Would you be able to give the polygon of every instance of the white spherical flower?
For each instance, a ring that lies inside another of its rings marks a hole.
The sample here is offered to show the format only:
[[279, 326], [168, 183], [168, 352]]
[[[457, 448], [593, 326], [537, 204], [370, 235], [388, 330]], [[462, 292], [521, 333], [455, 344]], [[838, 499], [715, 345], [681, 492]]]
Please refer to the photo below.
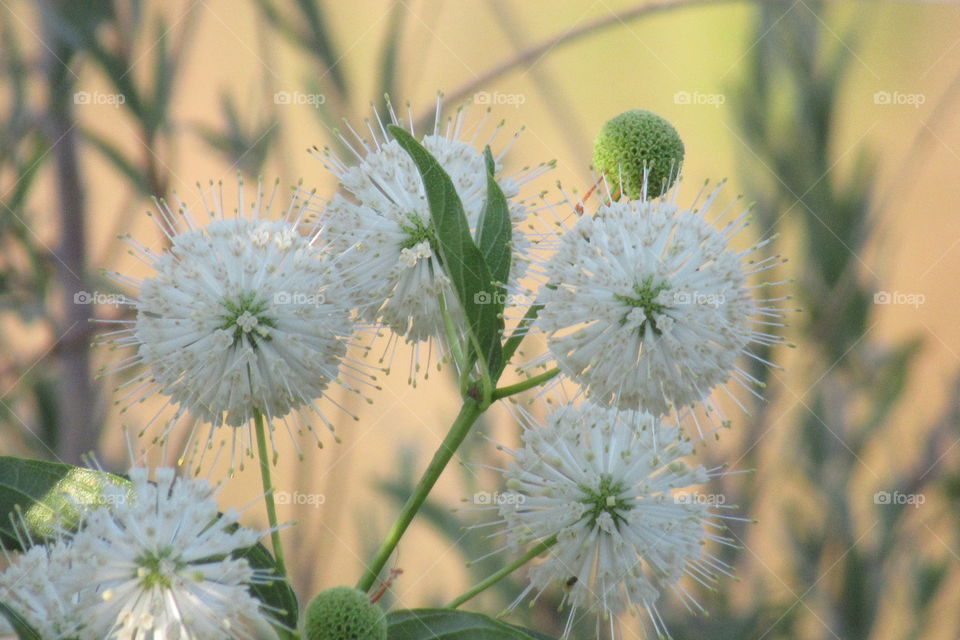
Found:
[[726, 544], [727, 539], [705, 532], [705, 526], [712, 525], [709, 501], [687, 499], [676, 491], [705, 482], [716, 473], [688, 465], [682, 458], [692, 453], [692, 447], [675, 426], [660, 422], [649, 414], [605, 407], [587, 402], [578, 407], [564, 406], [551, 413], [545, 425], [525, 430], [521, 449], [510, 452], [513, 458], [504, 473], [509, 491], [498, 506], [509, 545], [516, 550], [552, 543], [542, 561], [529, 569], [530, 586], [515, 600], [514, 607], [530, 593], [554, 587], [564, 590], [564, 604], [571, 606], [565, 637], [578, 610], [585, 608], [612, 623], [617, 614], [646, 608], [657, 632], [667, 635], [656, 609], [657, 598], [664, 589], [676, 592], [688, 605], [703, 610], [679, 581], [685, 574], [704, 584], [715, 581], [715, 571], [728, 572], [724, 563], [704, 552], [701, 544], [709, 538]]
[[237, 526], [238, 514], [230, 508], [220, 516], [215, 499], [217, 488], [200, 479], [177, 478], [172, 468], [157, 468], [155, 482], [150, 482], [145, 468], [131, 469], [132, 491], [108, 487], [105, 492], [109, 506], [99, 507], [86, 515], [84, 525], [71, 542], [73, 553], [89, 567], [87, 588], [95, 601], [84, 612], [85, 625], [80, 640], [131, 640], [207, 638], [211, 639], [254, 638], [250, 630], [264, 619], [263, 605], [249, 593], [249, 585], [270, 580], [270, 576], [251, 567], [246, 559], [230, 557], [233, 552], [255, 545], [263, 533]]
[[780, 343], [782, 338], [758, 329], [759, 325], [777, 325], [782, 316], [773, 299], [756, 299], [746, 276], [779, 263], [779, 256], [753, 264], [748, 257], [760, 244], [739, 252], [729, 246], [730, 237], [744, 226], [745, 213], [719, 230], [704, 217], [719, 192], [718, 186], [700, 208], [683, 209], [676, 205], [676, 188], [660, 199], [610, 202], [601, 205], [593, 216], [583, 216], [559, 238], [557, 251], [544, 266], [545, 285], [540, 288], [539, 327], [547, 334], [549, 350], [562, 372], [584, 387], [592, 400], [659, 415], [705, 402], [709, 405], [710, 392], [732, 378], [749, 388], [754, 379], [737, 365], [739, 356], [749, 353], [748, 345]]
[[[0, 601], [9, 607], [35, 630], [45, 640], [58, 640], [76, 637], [84, 619], [85, 607], [90, 601], [80, 593], [89, 575], [81, 561], [64, 540], [58, 540], [45, 545], [34, 545], [22, 554], [8, 556], [9, 565], [0, 575]], [[4, 615], [0, 614], [0, 638], [17, 637]]]
[[[125, 400], [131, 404], [156, 391], [169, 397], [177, 412], [164, 430], [164, 437], [183, 414], [188, 413], [194, 423], [210, 423], [212, 430], [223, 425], [238, 427], [249, 424], [256, 411], [272, 421], [312, 406], [338, 377], [352, 329], [348, 299], [340, 289], [341, 274], [315, 236], [301, 234], [301, 218], [309, 202], [295, 195], [283, 219], [270, 219], [270, 208], [277, 191], [266, 199], [260, 187], [249, 211], [244, 210], [242, 182], [237, 214], [228, 218], [219, 190], [212, 190], [213, 208], [204, 200], [211, 221], [203, 226], [183, 202], [175, 214], [165, 203], [159, 203], [160, 223], [169, 240], [169, 247], [158, 253], [130, 239], [135, 251], [155, 272], [141, 281], [114, 274], [118, 280], [139, 290], [133, 302], [137, 320], [109, 337], [114, 344], [136, 347], [136, 355], [118, 366], [143, 365], [144, 371], [131, 382]], [[206, 443], [192, 437], [194, 449], [206, 449]], [[234, 454], [239, 441], [233, 436]]]
[[[355, 152], [359, 163], [353, 166], [341, 160], [328, 148], [315, 154], [340, 181], [341, 192], [333, 197], [321, 212], [320, 222], [348, 275], [347, 286], [359, 299], [361, 317], [384, 325], [413, 344], [445, 335], [440, 308], [440, 296], [458, 323], [463, 314], [442, 264], [422, 179], [412, 159], [388, 133], [378, 113], [375, 125], [367, 124], [371, 139], [343, 140]], [[502, 125], [479, 141], [486, 117], [468, 135], [464, 133], [465, 112], [462, 108], [441, 132], [441, 104], [438, 100], [434, 129], [419, 139], [449, 175], [462, 202], [469, 225], [475, 230], [486, 200], [487, 172], [483, 153], [484, 145], [491, 143]], [[495, 156], [496, 180], [507, 199], [513, 224], [511, 282], [522, 276], [529, 262], [526, 252], [531, 243], [519, 225], [528, 215], [529, 205], [518, 197], [520, 185], [549, 169], [548, 163], [510, 176], [503, 174], [501, 162], [506, 149]], [[391, 106], [389, 123], [401, 124]], [[412, 369], [419, 368], [419, 356], [416, 352]]]

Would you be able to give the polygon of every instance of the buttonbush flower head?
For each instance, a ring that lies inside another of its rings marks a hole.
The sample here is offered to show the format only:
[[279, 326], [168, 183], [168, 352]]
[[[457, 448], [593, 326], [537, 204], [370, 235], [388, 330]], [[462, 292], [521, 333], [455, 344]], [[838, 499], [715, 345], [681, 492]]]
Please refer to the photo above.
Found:
[[625, 200], [601, 204], [593, 216], [583, 216], [559, 238], [558, 248], [545, 265], [546, 284], [540, 288], [539, 327], [547, 334], [549, 350], [562, 372], [584, 387], [591, 398], [599, 402], [660, 415], [703, 402], [709, 411], [715, 409], [709, 398], [712, 389], [724, 386], [731, 377], [752, 392], [753, 378], [736, 363], [750, 345], [780, 343], [782, 338], [761, 330], [764, 325], [778, 325], [783, 313], [776, 306], [778, 299], [757, 299], [747, 276], [781, 263], [779, 255], [754, 262], [750, 257], [765, 241], [739, 252], [729, 245], [730, 238], [746, 225], [746, 211], [718, 229], [705, 218], [719, 193], [722, 183], [710, 192], [700, 208], [683, 209], [676, 205], [676, 189], [656, 200]]
[[307, 606], [304, 625], [304, 636], [306, 640], [341, 640], [347, 638], [354, 640], [387, 640], [387, 624], [384, 612], [379, 605], [371, 602], [371, 598], [366, 592], [347, 586], [339, 586], [322, 591], [313, 598]]
[[717, 572], [728, 573], [728, 566], [701, 548], [706, 539], [728, 544], [727, 539], [709, 531], [717, 526], [708, 501], [688, 499], [676, 492], [705, 482], [719, 471], [690, 466], [682, 459], [694, 449], [675, 426], [662, 423], [649, 414], [627, 410], [621, 411], [587, 402], [577, 407], [566, 404], [550, 414], [545, 425], [527, 429], [504, 474], [509, 492], [498, 504], [509, 546], [517, 551], [553, 541], [542, 561], [529, 569], [529, 585], [512, 605], [516, 606], [531, 593], [538, 595], [550, 587], [564, 591], [563, 604], [571, 607], [564, 636], [569, 636], [576, 613], [583, 609], [599, 614], [598, 625], [607, 620], [614, 636], [616, 615], [644, 608], [660, 637], [668, 635], [655, 605], [662, 591], [671, 590], [689, 607], [703, 610], [679, 580], [685, 575], [704, 585], [713, 586]]
[[[8, 606], [46, 640], [75, 639], [83, 622], [84, 605], [89, 604], [89, 597], [84, 597], [81, 591], [86, 584], [89, 573], [63, 538], [45, 545], [40, 544], [32, 546], [22, 554], [8, 555], [9, 567], [0, 574], [0, 601]], [[4, 615], [0, 614], [0, 638], [17, 637]]]
[[[411, 114], [404, 125], [390, 105], [388, 119], [375, 112], [375, 122], [366, 121], [369, 140], [351, 128], [353, 138], [341, 140], [356, 155], [356, 165], [340, 159], [329, 149], [315, 150], [315, 154], [338, 179], [342, 190], [325, 205], [319, 221], [346, 270], [351, 291], [359, 297], [361, 318], [387, 326], [394, 334], [415, 345], [411, 379], [420, 367], [420, 345], [445, 334], [439, 299], [461, 327], [462, 310], [441, 263], [433, 223], [422, 180], [414, 162], [386, 130], [386, 124], [403, 125], [416, 135]], [[489, 111], [468, 134], [466, 130], [466, 109], [461, 109], [444, 125], [440, 116], [442, 101], [438, 99], [434, 127], [420, 138], [425, 148], [436, 158], [454, 184], [471, 228], [475, 229], [486, 200], [487, 171], [483, 155], [484, 145], [493, 144], [503, 122], [485, 134]], [[546, 164], [511, 175], [504, 175], [501, 163], [510, 145], [495, 153], [496, 180], [507, 198], [513, 224], [512, 282], [522, 275], [529, 261], [525, 254], [530, 243], [519, 225], [530, 209], [519, 197], [519, 186], [550, 168]], [[430, 350], [424, 364], [429, 366]]]
[[673, 184], [679, 174], [684, 155], [684, 145], [676, 130], [667, 120], [649, 111], [635, 109], [619, 114], [605, 123], [595, 141], [593, 155], [594, 167], [607, 183], [609, 190], [619, 198], [621, 194], [632, 199], [644, 199], [661, 195]]
[[249, 585], [269, 581], [272, 577], [251, 567], [246, 559], [231, 557], [234, 552], [255, 545], [263, 533], [237, 525], [238, 513], [230, 508], [220, 516], [215, 499], [217, 488], [200, 479], [178, 478], [171, 468], [156, 469], [155, 482], [150, 482], [146, 468], [131, 469], [132, 490], [109, 487], [105, 489], [108, 506], [98, 507], [86, 515], [84, 526], [71, 542], [72, 552], [89, 567], [87, 588], [95, 600], [83, 613], [86, 622], [80, 640], [130, 640], [206, 638], [212, 639], [255, 638], [250, 630], [269, 617], [262, 609], [261, 603], [250, 594]]
[[[300, 222], [310, 199], [294, 195], [282, 219], [269, 218], [276, 187], [268, 199], [260, 186], [247, 212], [241, 180], [236, 215], [227, 217], [221, 189], [211, 186], [209, 199], [201, 193], [210, 221], [204, 226], [183, 202], [176, 211], [159, 202], [159, 222], [170, 244], [160, 253], [128, 238], [135, 252], [155, 273], [141, 280], [113, 274], [118, 281], [136, 288], [136, 319], [107, 337], [116, 345], [134, 347], [137, 354], [120, 363], [116, 370], [140, 364], [144, 370], [124, 386], [128, 389], [120, 402], [132, 403], [159, 391], [177, 408], [160, 437], [164, 438], [183, 415], [188, 414], [194, 427], [187, 448], [206, 451], [217, 428], [248, 426], [257, 411], [271, 421], [311, 408], [331, 430], [333, 426], [313, 405], [335, 381], [354, 389], [338, 377], [353, 326], [348, 301], [338, 285], [342, 276], [315, 236], [302, 235]], [[250, 430], [231, 432], [234, 455], [240, 445], [252, 451]], [[197, 437], [198, 422], [211, 425], [207, 440]]]

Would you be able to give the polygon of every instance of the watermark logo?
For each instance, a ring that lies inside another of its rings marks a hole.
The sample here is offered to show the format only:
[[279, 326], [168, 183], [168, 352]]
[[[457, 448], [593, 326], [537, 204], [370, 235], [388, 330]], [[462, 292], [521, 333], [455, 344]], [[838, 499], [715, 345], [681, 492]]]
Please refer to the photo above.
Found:
[[73, 103], [79, 105], [108, 105], [117, 108], [126, 103], [126, 96], [120, 93], [105, 93], [97, 91], [90, 92], [88, 91], [78, 91], [73, 94]]
[[123, 491], [105, 491], [102, 493], [92, 494], [88, 494], [72, 497], [71, 501], [78, 506], [87, 507], [114, 506], [125, 506], [130, 500], [127, 493]]
[[717, 108], [726, 103], [726, 98], [725, 94], [719, 93], [705, 93], [697, 91], [679, 91], [674, 94], [673, 99], [675, 104], [680, 105], [694, 105], [711, 106]]
[[674, 502], [677, 504], [701, 505], [710, 506], [718, 506], [726, 504], [726, 497], [722, 494], [706, 494], [694, 492], [694, 493], [679, 494], [674, 496]]
[[926, 96], [922, 93], [906, 93], [898, 91], [888, 92], [890, 91], [878, 91], [873, 94], [873, 103], [879, 105], [904, 106], [912, 106], [917, 109], [926, 102]]
[[705, 293], [694, 291], [678, 291], [674, 293], [673, 299], [674, 304], [679, 305], [688, 305], [707, 306], [715, 309], [726, 303], [726, 297], [724, 293]]
[[474, 94], [473, 99], [473, 103], [481, 105], [505, 105], [514, 106], [514, 108], [518, 108], [526, 102], [526, 98], [525, 94], [517, 93], [514, 94], [506, 93], [481, 91]]
[[524, 306], [532, 304], [531, 298], [522, 294], [510, 294], [500, 291], [495, 292], [483, 291], [474, 293], [474, 303], [478, 305], [496, 304], [506, 306]]
[[81, 305], [112, 305], [117, 306], [134, 304], [133, 300], [128, 298], [122, 294], [112, 293], [109, 294], [96, 291], [90, 292], [81, 290], [74, 293], [73, 300], [74, 304]]
[[887, 291], [879, 291], [874, 294], [873, 300], [874, 304], [883, 305], [908, 305], [917, 308], [925, 303], [925, 295], [921, 293], [910, 293], [895, 291], [891, 292]]
[[923, 494], [910, 494], [897, 491], [890, 492], [886, 491], [878, 491], [873, 495], [874, 504], [879, 505], [911, 505], [917, 508], [924, 504], [926, 499]]
[[318, 508], [325, 503], [325, 495], [320, 493], [302, 493], [298, 491], [291, 492], [283, 491], [275, 491], [274, 496], [276, 504], [285, 505], [304, 505]]
[[296, 292], [280, 291], [275, 294], [273, 300], [274, 304], [279, 305], [314, 306], [320, 306], [326, 303], [325, 293], [316, 293], [310, 294], [302, 292]]
[[526, 496], [522, 494], [514, 492], [478, 492], [473, 495], [472, 502], [477, 505], [519, 505], [524, 504], [526, 500]]
[[317, 108], [326, 103], [326, 95], [318, 93], [306, 93], [298, 91], [289, 92], [287, 91], [274, 92], [273, 100], [276, 105], [308, 105]]

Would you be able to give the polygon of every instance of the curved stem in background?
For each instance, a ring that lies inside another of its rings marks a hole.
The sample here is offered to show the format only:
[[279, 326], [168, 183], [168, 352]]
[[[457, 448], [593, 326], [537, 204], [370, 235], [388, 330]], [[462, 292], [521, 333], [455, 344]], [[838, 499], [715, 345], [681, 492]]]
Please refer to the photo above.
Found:
[[446, 608], [454, 609], [471, 599], [538, 556], [558, 542], [555, 535], [547, 539], [542, 541], [511, 563], [507, 565], [456, 598], [446, 605]]
[[279, 532], [275, 501], [271, 478], [270, 463], [266, 441], [265, 425], [262, 413], [255, 409], [254, 414], [255, 427], [258, 449], [258, 458], [265, 498], [269, 525], [271, 530], [271, 538], [274, 555], [278, 571], [283, 577], [287, 578], [284, 556]]
[[484, 409], [478, 402], [468, 399], [464, 403], [450, 430], [436, 451], [428, 467], [411, 494], [384, 540], [375, 557], [357, 584], [357, 588], [362, 591], [367, 591], [371, 588], [418, 511], [425, 501], [443, 471], [477, 419], [482, 415]]
[[[548, 38], [527, 48], [499, 64], [488, 69], [454, 90], [445, 94], [445, 101], [451, 104], [458, 104], [482, 88], [491, 81], [523, 65], [534, 62], [546, 55], [554, 48], [572, 42], [606, 28], [613, 27], [644, 16], [679, 8], [733, 2], [737, 0], [662, 0], [643, 4], [593, 20]], [[417, 127], [422, 130], [427, 127], [434, 117], [436, 111], [431, 107], [430, 112], [425, 111], [417, 120]]]
[[47, 89], [46, 111], [47, 133], [54, 163], [59, 225], [59, 242], [54, 254], [53, 265], [61, 293], [62, 313], [56, 324], [61, 371], [57, 386], [57, 415], [58, 427], [53, 444], [60, 461], [72, 464], [81, 464], [84, 455], [98, 450], [101, 421], [96, 414], [97, 394], [92, 382], [89, 345], [91, 333], [89, 319], [92, 308], [77, 301], [90, 289], [87, 276], [86, 192], [81, 174], [76, 124], [73, 112], [73, 90], [77, 76], [68, 66], [78, 51], [62, 37], [59, 15], [65, 0], [49, 0], [40, 4], [45, 53], [43, 60], [44, 79]]

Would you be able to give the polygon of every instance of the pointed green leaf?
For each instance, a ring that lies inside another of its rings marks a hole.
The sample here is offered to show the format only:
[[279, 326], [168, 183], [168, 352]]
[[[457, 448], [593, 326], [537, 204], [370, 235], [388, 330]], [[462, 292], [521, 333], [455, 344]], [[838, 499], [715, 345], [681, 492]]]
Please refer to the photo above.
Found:
[[511, 252], [512, 224], [507, 200], [495, 178], [495, 167], [490, 148], [486, 147], [484, 152], [487, 168], [487, 192], [486, 203], [479, 219], [476, 234], [476, 241], [494, 281], [502, 285], [508, 281], [512, 257]]
[[470, 332], [490, 371], [499, 369], [502, 349], [500, 342], [504, 324], [496, 304], [499, 293], [479, 248], [474, 243], [461, 201], [451, 180], [435, 158], [403, 128], [391, 125], [389, 129], [397, 141], [412, 158], [421, 175], [429, 204], [441, 262], [454, 287], [468, 322]]
[[395, 611], [387, 614], [388, 640], [530, 640], [547, 638], [541, 634], [531, 635], [522, 629], [496, 620], [482, 614], [451, 609], [416, 609]]
[[40, 634], [32, 628], [26, 620], [4, 603], [0, 601], [0, 616], [4, 616], [17, 634], [19, 640], [42, 640]]

